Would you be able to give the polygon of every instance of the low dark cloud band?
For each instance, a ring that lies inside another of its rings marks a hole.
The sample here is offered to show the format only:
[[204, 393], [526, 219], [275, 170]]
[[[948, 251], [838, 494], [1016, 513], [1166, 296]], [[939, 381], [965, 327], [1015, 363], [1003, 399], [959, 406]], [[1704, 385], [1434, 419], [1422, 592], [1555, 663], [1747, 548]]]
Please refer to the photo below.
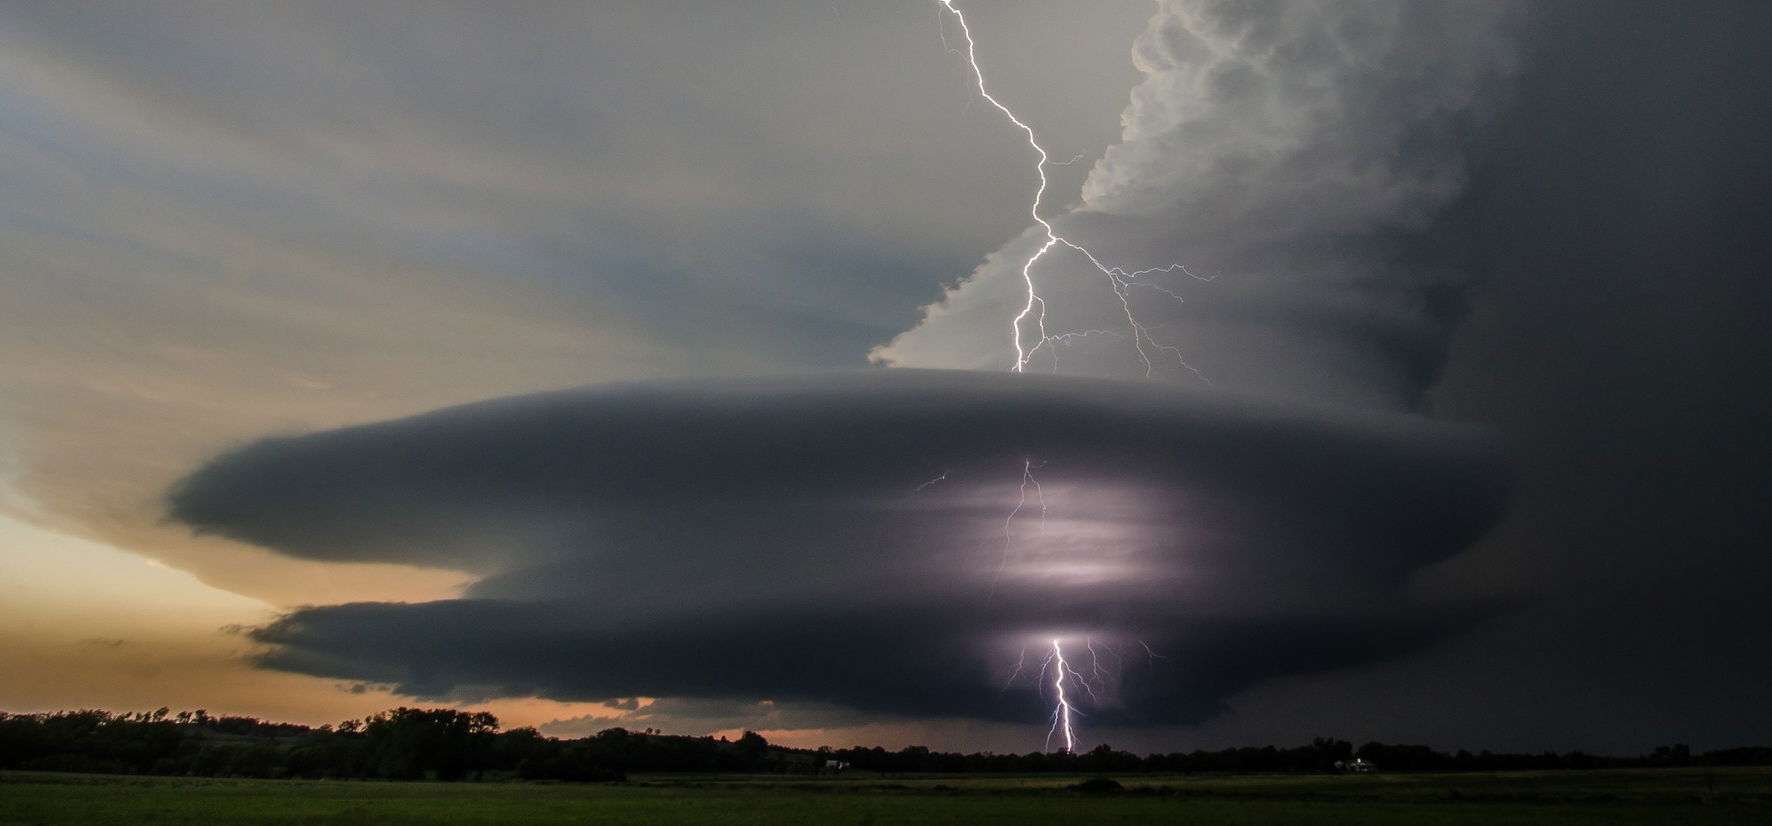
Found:
[[256, 443], [219, 458], [184, 481], [171, 497], [172, 516], [194, 526], [304, 557], [340, 561], [391, 561], [456, 568], [482, 575], [462, 599], [416, 605], [362, 604], [302, 609], [255, 633], [272, 668], [398, 684], [414, 695], [537, 695], [568, 699], [678, 695], [830, 703], [873, 713], [1024, 719], [1041, 700], [1038, 682], [1008, 678], [1023, 650], [1061, 638], [1083, 647], [1096, 640], [1115, 686], [1094, 711], [1107, 720], [1184, 722], [1208, 717], [1229, 694], [1259, 678], [1350, 665], [1397, 654], [1462, 627], [1471, 609], [1410, 604], [1400, 589], [1410, 572], [1461, 549], [1494, 519], [1503, 504], [1503, 468], [1483, 434], [1417, 417], [1290, 406], [1141, 383], [953, 371], [892, 370], [791, 379], [619, 384], [485, 402], [390, 422]]

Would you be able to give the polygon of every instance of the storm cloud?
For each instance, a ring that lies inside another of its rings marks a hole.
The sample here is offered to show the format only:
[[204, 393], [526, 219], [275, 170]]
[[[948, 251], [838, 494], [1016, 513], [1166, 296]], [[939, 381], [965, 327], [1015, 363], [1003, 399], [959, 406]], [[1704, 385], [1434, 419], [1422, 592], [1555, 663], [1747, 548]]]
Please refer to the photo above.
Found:
[[[1051, 220], [1058, 231], [1127, 271], [1184, 264], [1189, 272], [1161, 271], [1130, 279], [1124, 305], [1084, 257], [1060, 246], [1030, 273], [1042, 296], [1049, 335], [1098, 332], [1053, 343], [1030, 362], [1035, 368], [1076, 375], [1141, 377], [1126, 314], [1135, 314], [1157, 344], [1175, 347], [1182, 359], [1155, 358], [1157, 377], [1291, 399], [1411, 407], [1436, 377], [1472, 271], [1464, 264], [1466, 239], [1445, 225], [1469, 178], [1473, 130], [1493, 111], [1518, 58], [1512, 32], [1519, 7], [1507, 2], [1202, 2], [1166, 0], [1134, 46], [1133, 60], [1145, 77], [1122, 116], [1123, 136], [1092, 169], [1077, 207]], [[900, 366], [981, 368], [1014, 363], [1006, 321], [1025, 302], [1022, 264], [1045, 239], [1032, 231], [998, 251], [907, 331], [873, 354], [879, 362]]]
[[1475, 606], [1414, 605], [1399, 590], [1410, 572], [1459, 550], [1500, 512], [1504, 470], [1483, 434], [1414, 417], [1242, 401], [1166, 385], [957, 371], [896, 370], [790, 379], [618, 384], [481, 403], [379, 424], [261, 442], [220, 458], [184, 482], [171, 499], [174, 517], [200, 528], [313, 559], [441, 564], [481, 575], [461, 599], [413, 605], [369, 603], [302, 609], [252, 635], [272, 647], [263, 664], [318, 675], [398, 684], [400, 692], [431, 696], [528, 694], [591, 701], [640, 695], [832, 703], [868, 712], [1028, 720], [1039, 716], [1038, 686], [1009, 679], [1019, 656], [1056, 638], [1099, 640], [1118, 677], [1100, 720], [1196, 721], [1216, 712], [1225, 696], [1262, 677], [1352, 665], [1406, 651], [1462, 626]]
[[[1055, 331], [1109, 330], [1051, 346], [1033, 366], [1065, 377], [989, 373], [1011, 364], [1009, 321], [1024, 299], [1016, 275], [1037, 234], [1013, 239], [874, 357], [896, 369], [805, 377], [620, 384], [490, 401], [387, 422], [251, 443], [198, 468], [171, 496], [177, 521], [307, 560], [402, 562], [468, 572], [476, 581], [456, 600], [305, 607], [253, 632], [266, 667], [386, 684], [425, 697], [672, 698], [651, 713], [744, 726], [950, 716], [1035, 722], [1051, 708], [1025, 672], [1053, 637], [1095, 641], [1115, 680], [1088, 725], [1194, 722], [1237, 707], [1189, 735], [1195, 743], [1287, 742], [1322, 732], [1503, 749], [1643, 749], [1674, 740], [1721, 747], [1765, 740], [1766, 555], [1766, 387], [1768, 117], [1766, 4], [1163, 3], [1133, 55], [1145, 78], [1076, 208], [1049, 216], [1056, 227], [1130, 269], [1179, 262], [1213, 281], [1156, 280], [1186, 302], [1134, 289], [1138, 315], [1212, 382], [1164, 361], [1155, 382], [1114, 381], [1142, 374], [1103, 280], [1058, 254], [1040, 272]], [[1480, 430], [1426, 419], [1429, 408], [1502, 430], [1523, 469], [1505, 517], [1506, 452]]]
[[[439, 697], [535, 695], [571, 701], [643, 696], [844, 707], [868, 715], [1034, 721], [1051, 706], [1039, 661], [1054, 639], [1068, 640], [1105, 675], [1087, 708], [1094, 725], [1201, 722], [1255, 681], [1384, 661], [1462, 630], [1492, 607], [1472, 601], [1417, 602], [1405, 593], [1410, 575], [1465, 548], [1501, 513], [1505, 473], [1495, 443], [1478, 431], [1413, 415], [1442, 358], [1462, 273], [1423, 261], [1416, 235], [1460, 194], [1465, 155], [1446, 135], [1480, 116], [1490, 87], [1508, 68], [1504, 5], [1162, 3], [1132, 54], [1147, 80], [1134, 91], [1122, 138], [1090, 172], [1081, 206], [1056, 224], [1138, 267], [1179, 259], [1215, 276], [1210, 302], [1139, 304], [1138, 313], [1183, 353], [1210, 353], [1211, 388], [1173, 367], [1142, 383], [1099, 279], [1056, 281], [1047, 293], [1055, 333], [1105, 328], [1106, 334], [1049, 348], [1051, 376], [904, 369], [798, 378], [631, 383], [495, 400], [399, 420], [256, 443], [208, 463], [173, 492], [172, 516], [199, 529], [306, 559], [445, 567], [479, 576], [460, 598], [419, 604], [361, 603], [301, 609], [253, 632], [266, 667], [395, 685], [400, 693]], [[1003, 357], [1028, 235], [1006, 247], [875, 359], [896, 365], [977, 368]]]

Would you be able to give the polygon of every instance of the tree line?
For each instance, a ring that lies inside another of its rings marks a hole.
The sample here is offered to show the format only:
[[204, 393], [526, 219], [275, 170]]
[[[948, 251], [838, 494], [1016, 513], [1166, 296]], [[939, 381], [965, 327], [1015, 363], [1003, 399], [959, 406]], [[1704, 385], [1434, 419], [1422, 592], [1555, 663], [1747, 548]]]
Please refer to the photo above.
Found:
[[1684, 745], [1665, 746], [1638, 757], [1601, 757], [1580, 753], [1504, 754], [1436, 751], [1426, 746], [1368, 743], [1356, 748], [1349, 742], [1325, 737], [1295, 748], [1241, 748], [1139, 756], [1104, 744], [1088, 751], [1012, 754], [936, 752], [918, 745], [891, 752], [883, 748], [798, 749], [769, 744], [762, 736], [748, 731], [736, 739], [669, 735], [612, 728], [584, 738], [553, 738], [528, 727], [503, 730], [491, 713], [401, 707], [334, 726], [311, 727], [240, 716], [211, 716], [207, 711], [115, 713], [96, 709], [32, 714], [0, 714], [0, 769], [255, 778], [615, 781], [632, 772], [826, 773], [847, 768], [886, 773], [958, 773], [1323, 772], [1358, 757], [1386, 771], [1453, 771], [1605, 768], [1694, 765], [1772, 765], [1772, 748], [1745, 748], [1694, 754]]

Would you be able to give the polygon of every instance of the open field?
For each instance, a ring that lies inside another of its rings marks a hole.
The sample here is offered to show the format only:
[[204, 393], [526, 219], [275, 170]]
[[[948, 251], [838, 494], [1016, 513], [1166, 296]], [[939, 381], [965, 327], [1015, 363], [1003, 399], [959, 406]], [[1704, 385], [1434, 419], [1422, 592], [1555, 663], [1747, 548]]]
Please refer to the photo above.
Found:
[[640, 776], [625, 784], [401, 783], [362, 781], [282, 781], [0, 772], [0, 826], [63, 824], [656, 824], [1001, 824], [1038, 822], [1241, 824], [1740, 824], [1772, 822], [1772, 768], [1717, 768], [1566, 772], [1312, 776], [1222, 775], [1120, 776], [1125, 792], [1089, 795], [1064, 788], [1082, 778], [1061, 776], [848, 776], [841, 778], [698, 776]]

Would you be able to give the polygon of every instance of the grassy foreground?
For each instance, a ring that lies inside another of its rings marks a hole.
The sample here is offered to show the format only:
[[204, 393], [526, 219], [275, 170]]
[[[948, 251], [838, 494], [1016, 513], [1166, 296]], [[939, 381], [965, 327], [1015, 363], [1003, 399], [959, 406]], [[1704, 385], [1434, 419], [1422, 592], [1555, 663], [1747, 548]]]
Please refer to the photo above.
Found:
[[1034, 822], [1241, 824], [1739, 824], [1772, 822], [1772, 768], [1718, 768], [1563, 772], [1330, 776], [1125, 776], [1123, 793], [1087, 794], [1065, 790], [1077, 777], [921, 776], [814, 778], [703, 776], [641, 776], [626, 784], [402, 783], [363, 781], [278, 781], [0, 772], [0, 826], [67, 824], [740, 824], [1028, 824]]

